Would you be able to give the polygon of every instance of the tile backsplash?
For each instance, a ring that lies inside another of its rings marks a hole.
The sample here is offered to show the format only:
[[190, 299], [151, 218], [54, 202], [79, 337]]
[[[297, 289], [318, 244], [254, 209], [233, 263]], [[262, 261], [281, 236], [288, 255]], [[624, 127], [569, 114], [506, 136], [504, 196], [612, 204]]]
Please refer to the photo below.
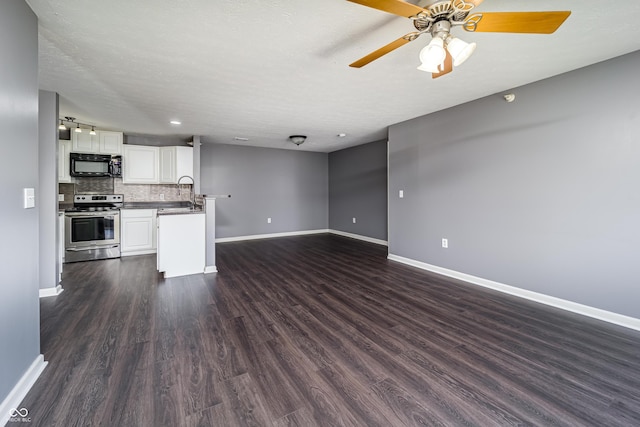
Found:
[[76, 178], [74, 183], [67, 184], [63, 183], [59, 183], [59, 194], [65, 194], [65, 202], [73, 202], [73, 194], [123, 194], [125, 202], [142, 201], [188, 201], [190, 197], [191, 184], [180, 184], [180, 190], [176, 184], [123, 184], [121, 178]]
[[114, 194], [124, 194], [125, 202], [136, 201], [186, 201], [190, 200], [190, 196], [191, 184], [180, 184], [180, 190], [176, 184], [155, 184], [151, 185], [143, 184], [123, 184], [121, 179], [114, 179]]

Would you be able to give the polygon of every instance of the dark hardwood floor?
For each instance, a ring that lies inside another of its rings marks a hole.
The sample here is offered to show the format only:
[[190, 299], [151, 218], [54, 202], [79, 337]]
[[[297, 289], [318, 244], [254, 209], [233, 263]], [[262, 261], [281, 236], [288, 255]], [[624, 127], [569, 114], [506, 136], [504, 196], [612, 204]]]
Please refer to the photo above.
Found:
[[62, 295], [41, 300], [41, 348], [49, 365], [21, 405], [28, 408], [33, 426], [289, 426], [518, 425], [611, 426], [640, 425], [640, 333], [470, 285], [389, 261], [384, 247], [331, 235], [297, 237], [218, 244], [218, 273], [163, 280], [156, 272], [154, 255], [65, 265]]

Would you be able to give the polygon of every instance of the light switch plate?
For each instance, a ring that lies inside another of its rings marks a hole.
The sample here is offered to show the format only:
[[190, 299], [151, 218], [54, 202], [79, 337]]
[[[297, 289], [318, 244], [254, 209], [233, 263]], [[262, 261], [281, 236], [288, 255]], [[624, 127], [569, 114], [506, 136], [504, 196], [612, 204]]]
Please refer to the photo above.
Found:
[[64, 202], [65, 199], [64, 194], [58, 194], [58, 201], [60, 202]]
[[403, 198], [404, 196], [404, 192], [403, 190], [399, 190], [399, 198]]
[[34, 188], [24, 188], [24, 207], [25, 209], [34, 208], [35, 206], [35, 192]]

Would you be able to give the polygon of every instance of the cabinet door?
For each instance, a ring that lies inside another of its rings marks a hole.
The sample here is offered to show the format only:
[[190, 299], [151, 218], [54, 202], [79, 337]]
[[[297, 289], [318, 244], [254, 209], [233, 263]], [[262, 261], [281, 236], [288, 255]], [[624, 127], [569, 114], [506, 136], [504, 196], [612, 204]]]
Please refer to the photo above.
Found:
[[[193, 148], [184, 146], [176, 146], [176, 170], [175, 174], [177, 179], [173, 182], [177, 184], [177, 180], [182, 176], [189, 176], [193, 178], [194, 174], [193, 169]], [[189, 183], [189, 180], [185, 180], [184, 183]]]
[[[178, 179], [183, 176], [188, 176], [193, 177], [193, 148], [184, 146], [160, 147], [160, 183], [177, 184]], [[191, 180], [186, 180], [182, 182], [189, 185]]]
[[70, 169], [70, 160], [69, 155], [71, 151], [72, 142], [68, 140], [60, 140], [58, 147], [58, 182], [67, 183], [71, 182]]
[[156, 248], [156, 211], [152, 209], [123, 209], [121, 212], [121, 253], [124, 255], [135, 255], [155, 252]]
[[100, 153], [104, 154], [108, 154], [117, 155], [122, 154], [123, 133], [119, 132], [103, 131], [98, 131], [99, 141], [99, 149]]
[[123, 184], [155, 184], [159, 183], [159, 151], [158, 147], [130, 145], [123, 145]]
[[170, 146], [172, 147], [160, 147], [159, 151], [160, 159], [160, 183], [166, 183], [173, 184], [177, 183], [176, 168], [176, 147]]
[[75, 132], [73, 128], [71, 131], [72, 139], [72, 151], [82, 153], [99, 153], [99, 139], [98, 135], [90, 135], [87, 129], [80, 133]]

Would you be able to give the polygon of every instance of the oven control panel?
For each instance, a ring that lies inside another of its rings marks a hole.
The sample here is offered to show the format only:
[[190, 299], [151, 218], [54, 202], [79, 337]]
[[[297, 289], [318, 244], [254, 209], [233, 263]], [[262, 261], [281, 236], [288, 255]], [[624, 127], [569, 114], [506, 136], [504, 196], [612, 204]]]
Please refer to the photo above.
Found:
[[79, 194], [74, 196], [74, 203], [82, 204], [83, 203], [123, 203], [123, 194], [99, 195]]

